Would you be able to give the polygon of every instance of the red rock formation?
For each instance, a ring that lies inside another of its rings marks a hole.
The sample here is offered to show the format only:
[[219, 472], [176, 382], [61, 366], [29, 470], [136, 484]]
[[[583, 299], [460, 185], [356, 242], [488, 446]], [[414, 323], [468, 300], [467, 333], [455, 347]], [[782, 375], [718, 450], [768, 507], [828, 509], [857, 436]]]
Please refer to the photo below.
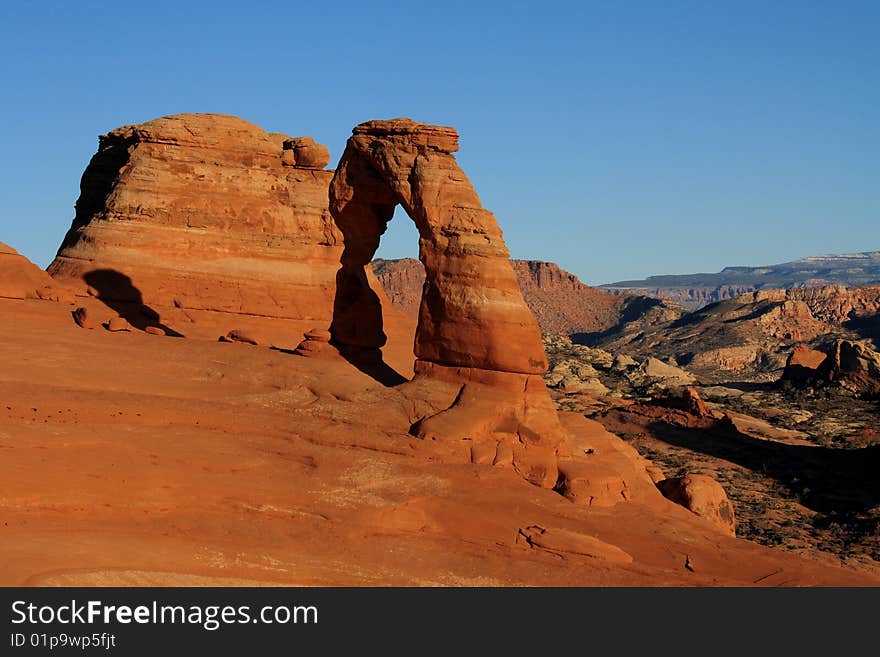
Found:
[[[330, 210], [345, 238], [331, 330], [333, 343], [350, 356], [376, 354], [386, 341], [382, 328], [381, 304], [366, 282], [366, 270], [397, 204], [403, 206], [420, 232], [420, 257], [426, 272], [415, 341], [416, 381], [411, 388], [415, 396], [432, 395], [434, 406], [414, 424], [413, 431], [421, 438], [472, 442], [470, 458], [476, 462], [508, 462], [532, 482], [549, 487], [557, 483], [556, 453], [563, 434], [541, 375], [547, 366], [538, 326], [524, 301], [497, 221], [483, 206], [452, 154], [458, 149], [458, 135], [452, 128], [423, 125], [407, 119], [365, 122], [354, 129], [330, 186]], [[445, 383], [440, 395], [422, 385], [425, 380]]]
[[180, 114], [120, 128], [100, 137], [98, 150], [83, 175], [75, 219], [49, 271], [55, 279], [73, 282], [83, 294], [87, 288], [103, 300], [141, 303], [157, 309], [176, 308], [256, 316], [329, 320], [342, 239], [327, 210], [327, 190], [333, 172], [323, 170], [329, 159], [327, 149], [308, 137], [292, 138], [266, 131], [240, 118], [213, 114]]
[[697, 418], [709, 418], [713, 417], [711, 412], [695, 388], [691, 386], [684, 386], [686, 387], [673, 388], [666, 391], [655, 399], [656, 402], [667, 408], [672, 408], [680, 410]]
[[393, 260], [376, 259], [371, 264], [371, 269], [378, 279], [391, 303], [410, 316], [417, 317], [419, 310], [425, 277], [424, 268], [418, 260], [411, 258]]
[[799, 343], [828, 343], [832, 338], [845, 339], [880, 338], [880, 286], [849, 289], [838, 285], [819, 288], [767, 290], [744, 295], [708, 306], [676, 320], [659, 323], [651, 327], [622, 325], [590, 343], [609, 351], [672, 357], [706, 381], [715, 381], [724, 376], [721, 371], [737, 372], [737, 376], [766, 380], [772, 372], [778, 378], [792, 349]]
[[851, 391], [869, 397], [880, 396], [880, 355], [866, 344], [844, 340], [838, 340], [823, 363], [819, 367], [817, 371], [819, 377], [829, 382], [834, 382]]
[[801, 288], [784, 290], [770, 290], [755, 292], [751, 297], [753, 302], [768, 301], [778, 303], [803, 303], [813, 319], [829, 324], [838, 325], [850, 319], [880, 314], [880, 286], [872, 286], [849, 288], [840, 285], [830, 286]]
[[63, 293], [49, 275], [31, 262], [11, 247], [0, 242], [0, 298], [58, 300]]

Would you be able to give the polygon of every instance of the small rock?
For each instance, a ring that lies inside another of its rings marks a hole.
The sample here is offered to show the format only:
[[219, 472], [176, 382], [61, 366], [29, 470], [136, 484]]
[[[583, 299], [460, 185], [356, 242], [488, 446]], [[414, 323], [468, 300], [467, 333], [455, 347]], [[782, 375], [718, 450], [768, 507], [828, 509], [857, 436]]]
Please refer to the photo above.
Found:
[[89, 316], [88, 310], [84, 307], [78, 307], [71, 313], [76, 324], [82, 328], [89, 329], [94, 328], [94, 325]]
[[655, 357], [648, 357], [636, 370], [628, 371], [627, 377], [631, 385], [642, 388], [656, 387], [688, 386], [696, 382], [695, 377], [685, 370], [665, 363]]
[[226, 334], [226, 341], [243, 343], [256, 346], [258, 344], [257, 340], [244, 331], [235, 329]]
[[154, 335], [165, 336], [166, 334], [165, 330], [159, 327], [153, 326], [149, 326], [145, 328], [145, 332]]
[[306, 340], [322, 342], [329, 342], [331, 338], [331, 333], [325, 329], [314, 328], [303, 334]]
[[107, 330], [112, 332], [129, 331], [133, 330], [130, 324], [125, 318], [120, 316], [116, 316], [118, 317], [111, 318], [107, 324]]

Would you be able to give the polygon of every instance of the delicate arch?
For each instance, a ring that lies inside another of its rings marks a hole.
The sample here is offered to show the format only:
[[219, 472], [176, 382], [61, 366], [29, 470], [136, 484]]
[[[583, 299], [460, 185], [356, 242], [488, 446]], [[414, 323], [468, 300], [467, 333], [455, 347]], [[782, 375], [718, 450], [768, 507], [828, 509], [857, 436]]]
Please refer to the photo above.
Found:
[[346, 351], [376, 352], [385, 344], [379, 299], [369, 288], [364, 268], [373, 257], [396, 205], [400, 204], [415, 223], [419, 232], [419, 257], [426, 270], [414, 349], [417, 360], [444, 366], [540, 375], [547, 368], [538, 325], [523, 299], [498, 222], [481, 204], [475, 191], [452, 155], [458, 148], [458, 134], [451, 128], [419, 124], [407, 119], [365, 122], [354, 129], [329, 188], [330, 212], [344, 236], [344, 250], [339, 271], [331, 332], [334, 344]]

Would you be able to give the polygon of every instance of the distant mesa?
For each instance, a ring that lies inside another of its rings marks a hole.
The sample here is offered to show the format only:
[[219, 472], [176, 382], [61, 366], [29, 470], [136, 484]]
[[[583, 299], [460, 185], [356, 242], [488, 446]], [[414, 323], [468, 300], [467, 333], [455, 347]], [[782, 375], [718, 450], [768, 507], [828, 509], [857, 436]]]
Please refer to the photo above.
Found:
[[869, 251], [864, 253], [813, 256], [781, 264], [758, 267], [728, 267], [717, 273], [708, 273], [652, 276], [642, 280], [621, 281], [600, 286], [604, 290], [614, 293], [635, 292], [667, 300], [695, 309], [757, 290], [782, 289], [836, 285], [852, 287], [880, 284], [880, 251]]

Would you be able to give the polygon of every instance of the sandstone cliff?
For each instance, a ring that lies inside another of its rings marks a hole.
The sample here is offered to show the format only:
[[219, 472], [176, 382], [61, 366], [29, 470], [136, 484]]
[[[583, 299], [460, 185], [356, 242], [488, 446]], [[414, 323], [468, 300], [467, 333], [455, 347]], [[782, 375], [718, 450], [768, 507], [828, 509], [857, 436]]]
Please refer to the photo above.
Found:
[[100, 137], [98, 150], [83, 175], [74, 221], [48, 271], [52, 276], [106, 301], [140, 303], [156, 309], [169, 308], [258, 316], [329, 321], [342, 238], [327, 209], [327, 189], [334, 172], [325, 170], [330, 154], [309, 138], [270, 133], [244, 120], [219, 114], [182, 114], [118, 128]]

